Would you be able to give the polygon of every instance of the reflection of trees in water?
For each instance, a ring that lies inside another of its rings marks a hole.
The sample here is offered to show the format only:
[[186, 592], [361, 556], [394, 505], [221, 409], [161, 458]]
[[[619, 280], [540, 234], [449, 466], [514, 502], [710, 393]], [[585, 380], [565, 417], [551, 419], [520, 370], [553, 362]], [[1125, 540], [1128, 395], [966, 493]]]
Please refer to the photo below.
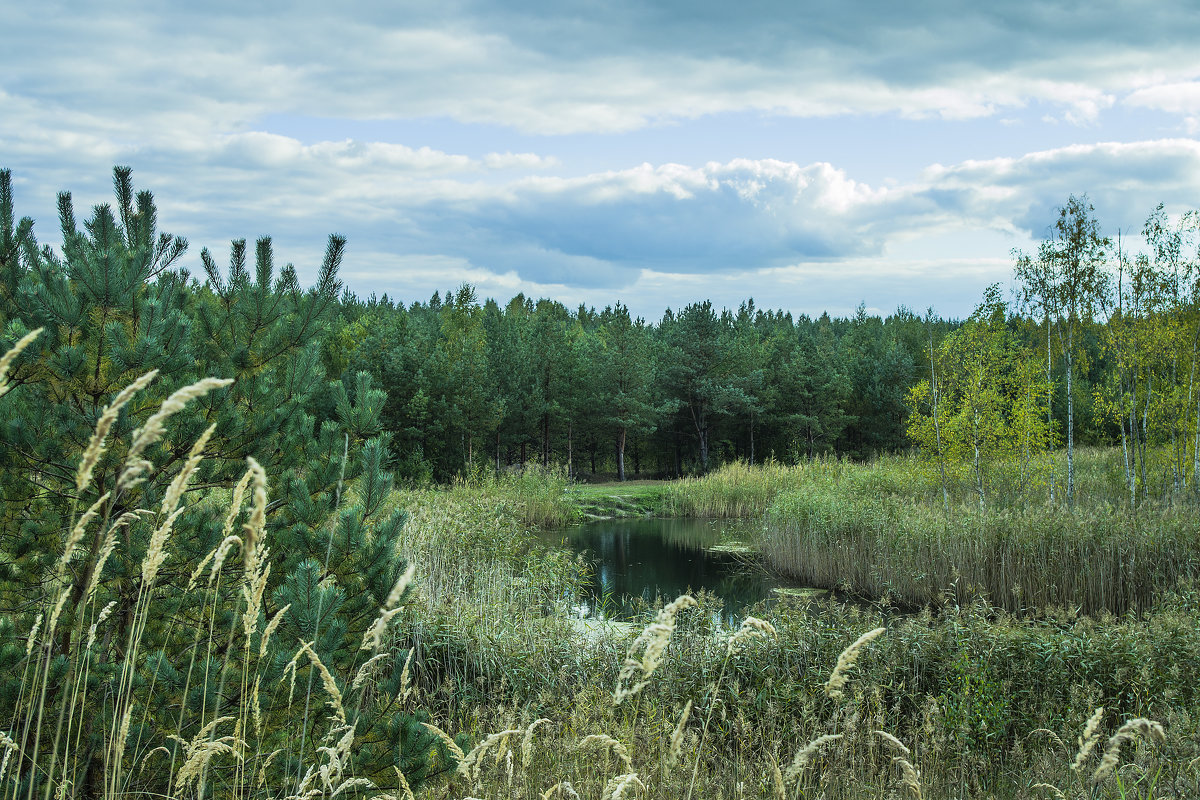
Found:
[[[568, 538], [573, 548], [587, 553], [594, 566], [586, 604], [594, 615], [598, 611], [609, 617], [633, 617], [640, 605], [653, 602], [656, 596], [669, 600], [689, 590], [706, 589], [724, 599], [726, 621], [741, 615], [744, 608], [769, 596], [770, 592], [763, 575], [748, 568], [742, 560], [730, 554], [704, 551], [721, 540], [722, 526], [704, 521], [679, 519], [610, 521], [581, 527], [571, 532]], [[642, 604], [630, 599], [641, 598]]]

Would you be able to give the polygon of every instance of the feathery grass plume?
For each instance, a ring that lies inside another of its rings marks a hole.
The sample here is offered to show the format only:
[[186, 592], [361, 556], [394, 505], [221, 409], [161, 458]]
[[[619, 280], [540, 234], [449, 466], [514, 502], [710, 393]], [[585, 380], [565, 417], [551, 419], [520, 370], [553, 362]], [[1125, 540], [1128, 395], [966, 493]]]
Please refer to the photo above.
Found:
[[265, 470], [253, 457], [247, 457], [248, 471], [252, 476], [253, 485], [251, 514], [248, 522], [243, 525], [243, 556], [246, 575], [257, 574], [263, 539], [262, 534], [265, 528], [265, 515], [267, 503], [267, 480]]
[[385, 609], [389, 609], [394, 608], [405, 593], [415, 574], [416, 570], [416, 563], [411, 563], [406, 568], [392, 588], [385, 602]]
[[784, 779], [777, 760], [773, 756], [772, 761], [772, 784], [775, 800], [786, 800], [786, 789], [784, 783]]
[[1104, 706], [1097, 707], [1087, 722], [1083, 731], [1078, 740], [1079, 749], [1071, 767], [1072, 771], [1079, 772], [1090, 755], [1099, 739], [1099, 727], [1105, 711]]
[[7, 377], [11, 365], [24, 349], [28, 347], [43, 332], [44, 328], [39, 327], [24, 336], [0, 358], [0, 396], [6, 394], [10, 389]]
[[[649, 679], [661, 663], [675, 627], [677, 614], [684, 609], [698, 605], [691, 595], [682, 595], [661, 610], [654, 621], [646, 627], [630, 646], [619, 676], [613, 696], [614, 704], [618, 705], [626, 698], [637, 694], [649, 683]], [[644, 648], [641, 660], [633, 657], [639, 647]]]
[[332, 791], [331, 798], [336, 797], [346, 791], [360, 787], [367, 788], [375, 788], [374, 784], [369, 779], [363, 778], [348, 778], [341, 783]]
[[563, 781], [546, 790], [541, 796], [541, 800], [551, 800], [556, 796], [560, 798], [570, 798], [570, 800], [580, 800], [580, 796], [574, 789], [572, 785], [569, 781]]
[[245, 638], [245, 648], [249, 649], [252, 636], [257, 628], [258, 616], [271, 567], [266, 561], [267, 551], [265, 544], [265, 515], [268, 497], [266, 473], [253, 457], [247, 457], [248, 470], [252, 475], [253, 488], [251, 513], [248, 522], [243, 525], [243, 538], [242, 549], [244, 564], [244, 578], [241, 588], [247, 607], [242, 617]]
[[1053, 794], [1056, 800], [1067, 800], [1067, 796], [1059, 789], [1055, 786], [1047, 783], [1035, 783], [1031, 788], [1038, 789], [1043, 789], [1048, 791]]
[[43, 620], [43, 616], [40, 612], [36, 617], [28, 637], [26, 647], [26, 657], [29, 657], [37, 640], [38, 634]]
[[728, 643], [727, 653], [732, 654], [738, 648], [753, 638], [764, 638], [777, 636], [777, 631], [769, 622], [753, 617], [746, 617], [737, 631], [730, 639]]
[[254, 782], [254, 786], [261, 789], [265, 783], [268, 769], [278, 755], [283, 752], [283, 748], [279, 748], [270, 753], [260, 766], [257, 777]]
[[1038, 728], [1030, 732], [1029, 737], [1031, 738], [1036, 734], [1044, 734], [1057, 746], [1066, 751], [1068, 750], [1067, 746], [1055, 732], [1045, 728]]
[[251, 694], [251, 703], [252, 717], [255, 729], [256, 736], [261, 740], [262, 734], [262, 725], [260, 695], [260, 688], [262, 675], [260, 673], [256, 675], [254, 685]]
[[46, 637], [48, 640], [52, 638], [57, 628], [57, 622], [68, 598], [71, 593], [71, 585], [66, 585], [59, 594], [52, 610], [46, 630]]
[[674, 729], [671, 736], [668, 753], [665, 764], [665, 769], [670, 769], [674, 767], [678, 760], [683, 744], [685, 727], [692, 708], [693, 703], [690, 698], [686, 704]]
[[843, 738], [843, 734], [825, 734], [813, 740], [798, 750], [783, 777], [785, 784], [792, 784], [796, 782], [812, 759], [820, 749]]
[[2, 731], [0, 731], [0, 747], [4, 747], [4, 754], [0, 762], [0, 781], [2, 781], [6, 772], [12, 753], [19, 749], [15, 741]]
[[1099, 765], [1092, 775], [1092, 780], [1094, 784], [1102, 781], [1110, 775], [1116, 767], [1120, 759], [1120, 751], [1123, 744], [1140, 736], [1150, 742], [1160, 744], [1165, 743], [1165, 731], [1160, 723], [1144, 718], [1135, 718], [1124, 723], [1108, 741], [1106, 745], [1105, 753]]
[[260, 642], [259, 653], [260, 658], [265, 656], [270, 639], [281, 623], [285, 614], [291, 608], [291, 604], [287, 604], [276, 612], [276, 613], [268, 623]]
[[234, 755], [240, 761], [242, 757], [240, 751], [245, 745], [232, 735], [211, 740], [210, 735], [219, 724], [233, 720], [233, 716], [221, 716], [204, 725], [189, 743], [175, 735], [168, 737], [185, 745], [184, 762], [175, 777], [179, 789], [185, 789], [192, 783], [196, 781], [214, 756], [222, 753]]
[[382, 662], [388, 658], [389, 653], [379, 653], [369, 659], [361, 666], [351, 684], [351, 691], [356, 691], [371, 677], [373, 672], [380, 666]]
[[458, 775], [467, 778], [474, 784], [478, 784], [483, 759], [489, 750], [494, 749], [500, 754], [505, 743], [510, 736], [522, 734], [522, 729], [508, 729], [490, 735], [472, 749], [460, 762], [456, 771]]
[[168, 514], [177, 507], [194, 473], [203, 457], [204, 450], [216, 427], [215, 423], [208, 427], [194, 443], [182, 468], [169, 485], [164, 497], [161, 508], [161, 514]]
[[106, 492], [97, 499], [78, 520], [65, 541], [63, 553], [56, 567], [56, 571], [60, 577], [64, 575], [68, 565], [86, 530], [87, 525], [99, 515], [99, 508], [110, 496], [112, 492]]
[[[65, 579], [68, 565], [86, 530], [87, 525], [99, 515], [99, 507], [108, 499], [111, 492], [107, 492], [95, 501], [80, 518], [69, 534], [64, 545], [64, 551], [56, 566], [56, 572], [59, 579]], [[53, 608], [47, 627], [47, 636], [52, 636], [56, 629], [59, 618], [67, 600], [72, 593], [72, 586], [67, 582], [60, 592]]]
[[146, 554], [142, 564], [142, 578], [143, 586], [150, 587], [153, 583], [162, 564], [166, 558], [165, 544], [173, 527], [174, 522], [185, 509], [177, 507], [151, 535]]
[[356, 732], [356, 724], [343, 724], [328, 731], [325, 741], [333, 741], [333, 745], [323, 745], [318, 747], [317, 751], [327, 756], [328, 762], [320, 767], [318, 774], [321, 779], [323, 787], [327, 790], [333, 791], [335, 787], [335, 782], [339, 784], [344, 780], [343, 774], [350, 761], [352, 748]]
[[346, 716], [343, 704], [342, 695], [332, 675], [312, 648], [310, 643], [301, 642], [301, 649], [308, 657], [313, 666], [317, 669], [326, 692], [330, 698], [328, 702], [333, 711], [336, 718], [342, 725], [346, 725]]
[[[258, 617], [262, 604], [262, 600], [271, 570], [271, 564], [267, 562], [265, 568], [251, 576], [247, 576], [242, 585], [242, 590], [247, 606], [246, 610], [242, 616], [246, 651], [250, 649], [252, 636], [257, 631]], [[262, 553], [264, 560], [268, 551], [263, 548]]]
[[293, 656], [285, 666], [279, 681], [282, 685], [283, 679], [288, 679], [289, 683], [289, 689], [287, 705], [290, 707], [293, 702], [298, 661], [299, 656], [303, 654], [303, 649], [299, 649]]
[[145, 450], [160, 439], [165, 431], [165, 422], [172, 416], [185, 408], [189, 401], [205, 395], [212, 390], [234, 383], [232, 379], [205, 378], [171, 394], [160, 406], [158, 410], [135, 432], [118, 481], [118, 489], [127, 489], [132, 488], [145, 480], [145, 473], [154, 466], [141, 457]]
[[886, 629], [881, 627], [867, 632], [842, 651], [838, 658], [834, 669], [829, 679], [824, 685], [824, 689], [827, 696], [834, 699], [840, 699], [844, 694], [843, 689], [848, 681], [848, 672], [856, 662], [861, 648], [884, 633]]
[[111, 614], [116, 605], [116, 601], [112, 600], [107, 603], [98, 616], [93, 624], [90, 626], [85, 650], [90, 650], [94, 643], [98, 628], [104, 623]]
[[911, 755], [911, 750], [892, 734], [881, 730], [875, 730], [874, 733], [878, 736], [891, 748], [903, 756], [907, 757]]
[[399, 703], [404, 703], [413, 691], [409, 685], [410, 677], [410, 665], [415, 652], [415, 648], [410, 648], [401, 672], [400, 685], [396, 700]]
[[620, 742], [605, 734], [592, 734], [585, 737], [577, 744], [575, 749], [579, 751], [592, 750], [610, 751], [619, 758], [625, 768], [629, 772], [633, 772], [631, 757], [624, 745]]
[[151, 750], [143, 756], [139, 763], [138, 772], [140, 776], [144, 771], [147, 763], [152, 756], [161, 753], [169, 756], [172, 752], [164, 746], [160, 746]]
[[522, 764], [522, 768], [527, 771], [532, 761], [533, 747], [533, 738], [534, 732], [538, 725], [551, 725], [550, 720], [545, 718], [539, 718], [531, 723], [525, 730], [521, 744]]
[[126, 745], [128, 739], [133, 707], [133, 703], [127, 703], [118, 730], [117, 735], [113, 743], [112, 755], [115, 759], [119, 759], [123, 757]]
[[156, 369], [142, 375], [121, 391], [103, 411], [96, 425], [91, 438], [77, 469], [76, 482], [77, 491], [83, 492], [91, 480], [95, 466], [106, 450], [106, 439], [121, 410], [137, 392], [146, 387], [159, 373]]
[[234, 522], [243, 505], [246, 491], [253, 476], [253, 471], [248, 469], [236, 485], [233, 491], [230, 506], [223, 525], [222, 536], [228, 538], [232, 533]]
[[622, 800], [631, 790], [639, 794], [648, 790], [637, 774], [632, 771], [626, 774], [616, 776], [609, 781], [602, 796], [602, 800]]
[[906, 758], [899, 756], [895, 756], [892, 761], [901, 769], [901, 782], [913, 795], [916, 800], [922, 800], [922, 791], [920, 783], [920, 774], [912, 764]]
[[116, 546], [116, 531], [125, 528], [142, 517], [152, 515], [152, 512], [145, 509], [137, 509], [133, 511], [125, 512], [114, 522], [110, 525], [104, 536], [97, 559], [84, 594], [83, 606], [90, 604], [101, 579], [105, 565]]
[[211, 585], [223, 567], [230, 551], [235, 544], [240, 547], [244, 546], [241, 537], [232, 534], [226, 536], [217, 547], [214, 551], [215, 554], [209, 574], [208, 585]]
[[394, 766], [399, 786], [403, 792], [402, 800], [415, 800], [415, 797], [407, 780], [400, 768], [396, 766]]
[[398, 579], [390, 592], [380, 613], [364, 635], [360, 649], [374, 651], [381, 646], [383, 635], [389, 623], [402, 609], [397, 604], [406, 591], [411, 582], [416, 570], [416, 563], [410, 563]]
[[457, 761], [460, 762], [467, 757], [457, 743], [444, 731], [435, 725], [428, 723], [421, 723], [422, 727], [439, 738], [446, 746]]

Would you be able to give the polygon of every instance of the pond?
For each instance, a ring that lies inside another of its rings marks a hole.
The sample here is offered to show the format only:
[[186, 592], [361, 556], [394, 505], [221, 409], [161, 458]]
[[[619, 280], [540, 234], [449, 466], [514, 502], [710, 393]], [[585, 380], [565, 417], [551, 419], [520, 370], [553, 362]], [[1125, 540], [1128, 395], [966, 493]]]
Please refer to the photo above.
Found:
[[597, 521], [568, 529], [543, 533], [548, 542], [581, 553], [593, 569], [583, 597], [576, 598], [574, 611], [582, 616], [629, 620], [637, 617], [638, 597], [648, 605], [658, 596], [667, 601], [690, 591], [707, 590], [724, 600], [721, 615], [725, 624], [739, 624], [750, 605], [773, 598], [773, 590], [784, 585], [758, 567], [746, 553], [730, 552], [755, 535], [753, 526], [761, 523], [680, 518], [635, 518]]

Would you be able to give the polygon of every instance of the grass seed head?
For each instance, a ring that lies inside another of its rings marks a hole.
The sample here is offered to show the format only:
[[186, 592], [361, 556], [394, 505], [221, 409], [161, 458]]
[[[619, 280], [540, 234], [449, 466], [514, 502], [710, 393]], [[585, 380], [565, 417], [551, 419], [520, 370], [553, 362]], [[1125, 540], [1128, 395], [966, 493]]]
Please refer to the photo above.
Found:
[[1099, 726], [1106, 710], [1101, 706], [1096, 709], [1088, 720], [1081, 735], [1078, 740], [1079, 749], [1071, 766], [1072, 771], [1079, 772], [1090, 755], [1099, 739]]
[[532, 761], [533, 745], [533, 737], [535, 729], [540, 725], [549, 725], [551, 720], [544, 718], [539, 718], [533, 722], [526, 728], [521, 742], [522, 768], [527, 771]]
[[755, 638], [777, 637], [777, 631], [769, 622], [753, 617], [747, 617], [742, 623], [738, 630], [730, 639], [728, 644], [727, 653], [731, 654], [742, 645]]
[[859, 655], [860, 650], [867, 644], [884, 633], [886, 629], [881, 627], [867, 632], [842, 651], [838, 658], [834, 669], [824, 688], [826, 695], [834, 699], [840, 699], [844, 694], [843, 690], [849, 678], [848, 672], [854, 665]]
[[24, 349], [34, 342], [45, 328], [39, 327], [24, 336], [0, 358], [0, 397], [5, 394], [11, 389], [7, 376], [12, 364]]
[[155, 369], [141, 376], [122, 390], [104, 410], [97, 422], [91, 438], [78, 467], [76, 477], [76, 490], [82, 493], [90, 482], [95, 466], [105, 451], [107, 437], [121, 410], [137, 392], [144, 388], [157, 376], [159, 370]]
[[1151, 743], [1160, 744], [1165, 743], [1165, 733], [1161, 723], [1143, 718], [1136, 718], [1125, 722], [1107, 742], [1104, 756], [1092, 777], [1092, 784], [1099, 783], [1111, 775], [1119, 763], [1121, 749], [1124, 744], [1140, 736]]
[[802, 748], [798, 750], [784, 775], [784, 784], [791, 784], [796, 782], [811, 760], [821, 748], [825, 747], [843, 738], [843, 734], [827, 734], [814, 739]]
[[142, 427], [134, 432], [133, 439], [118, 481], [118, 489], [131, 489], [146, 479], [144, 474], [154, 467], [141, 456], [148, 447], [160, 440], [165, 431], [165, 423], [172, 416], [185, 408], [189, 401], [203, 396], [214, 389], [226, 386], [233, 383], [232, 379], [205, 378], [197, 382], [179, 389], [168, 397]]

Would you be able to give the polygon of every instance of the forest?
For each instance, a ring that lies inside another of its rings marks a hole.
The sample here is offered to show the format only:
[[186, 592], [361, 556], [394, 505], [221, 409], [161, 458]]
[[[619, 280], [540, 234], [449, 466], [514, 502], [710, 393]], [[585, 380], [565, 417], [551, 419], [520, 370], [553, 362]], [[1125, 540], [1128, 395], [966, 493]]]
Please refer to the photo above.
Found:
[[[292, 264], [277, 264], [270, 237], [194, 255], [186, 238], [158, 230], [156, 200], [116, 167], [113, 203], [78, 213], [68, 192], [59, 195], [57, 242], [19, 212], [9, 171], [0, 175], [0, 798], [112, 798], [147, 792], [173, 797], [834, 797], [933, 796], [1130, 796], [1185, 796], [1197, 787], [1198, 543], [1195, 503], [1200, 494], [1200, 225], [1153, 208], [1136, 247], [1106, 236], [1086, 198], [1068, 198], [1036, 252], [1013, 253], [1013, 290], [988, 287], [967, 319], [944, 319], [932, 310], [811, 318], [746, 302], [730, 310], [699, 299], [644, 321], [623, 305], [569, 309], [552, 299], [481, 299], [465, 284], [417, 303], [357, 294], [338, 277], [353, 245], [333, 234], [307, 288]], [[762, 520], [756, 551], [765, 567], [857, 600], [780, 602], [733, 632], [714, 628], [705, 597], [661, 598], [641, 636], [613, 627], [584, 640], [560, 610], [587, 565], [539, 547], [531, 531], [577, 521], [579, 484], [656, 478], [655, 513]], [[1111, 776], [1124, 744], [1135, 769]]]

